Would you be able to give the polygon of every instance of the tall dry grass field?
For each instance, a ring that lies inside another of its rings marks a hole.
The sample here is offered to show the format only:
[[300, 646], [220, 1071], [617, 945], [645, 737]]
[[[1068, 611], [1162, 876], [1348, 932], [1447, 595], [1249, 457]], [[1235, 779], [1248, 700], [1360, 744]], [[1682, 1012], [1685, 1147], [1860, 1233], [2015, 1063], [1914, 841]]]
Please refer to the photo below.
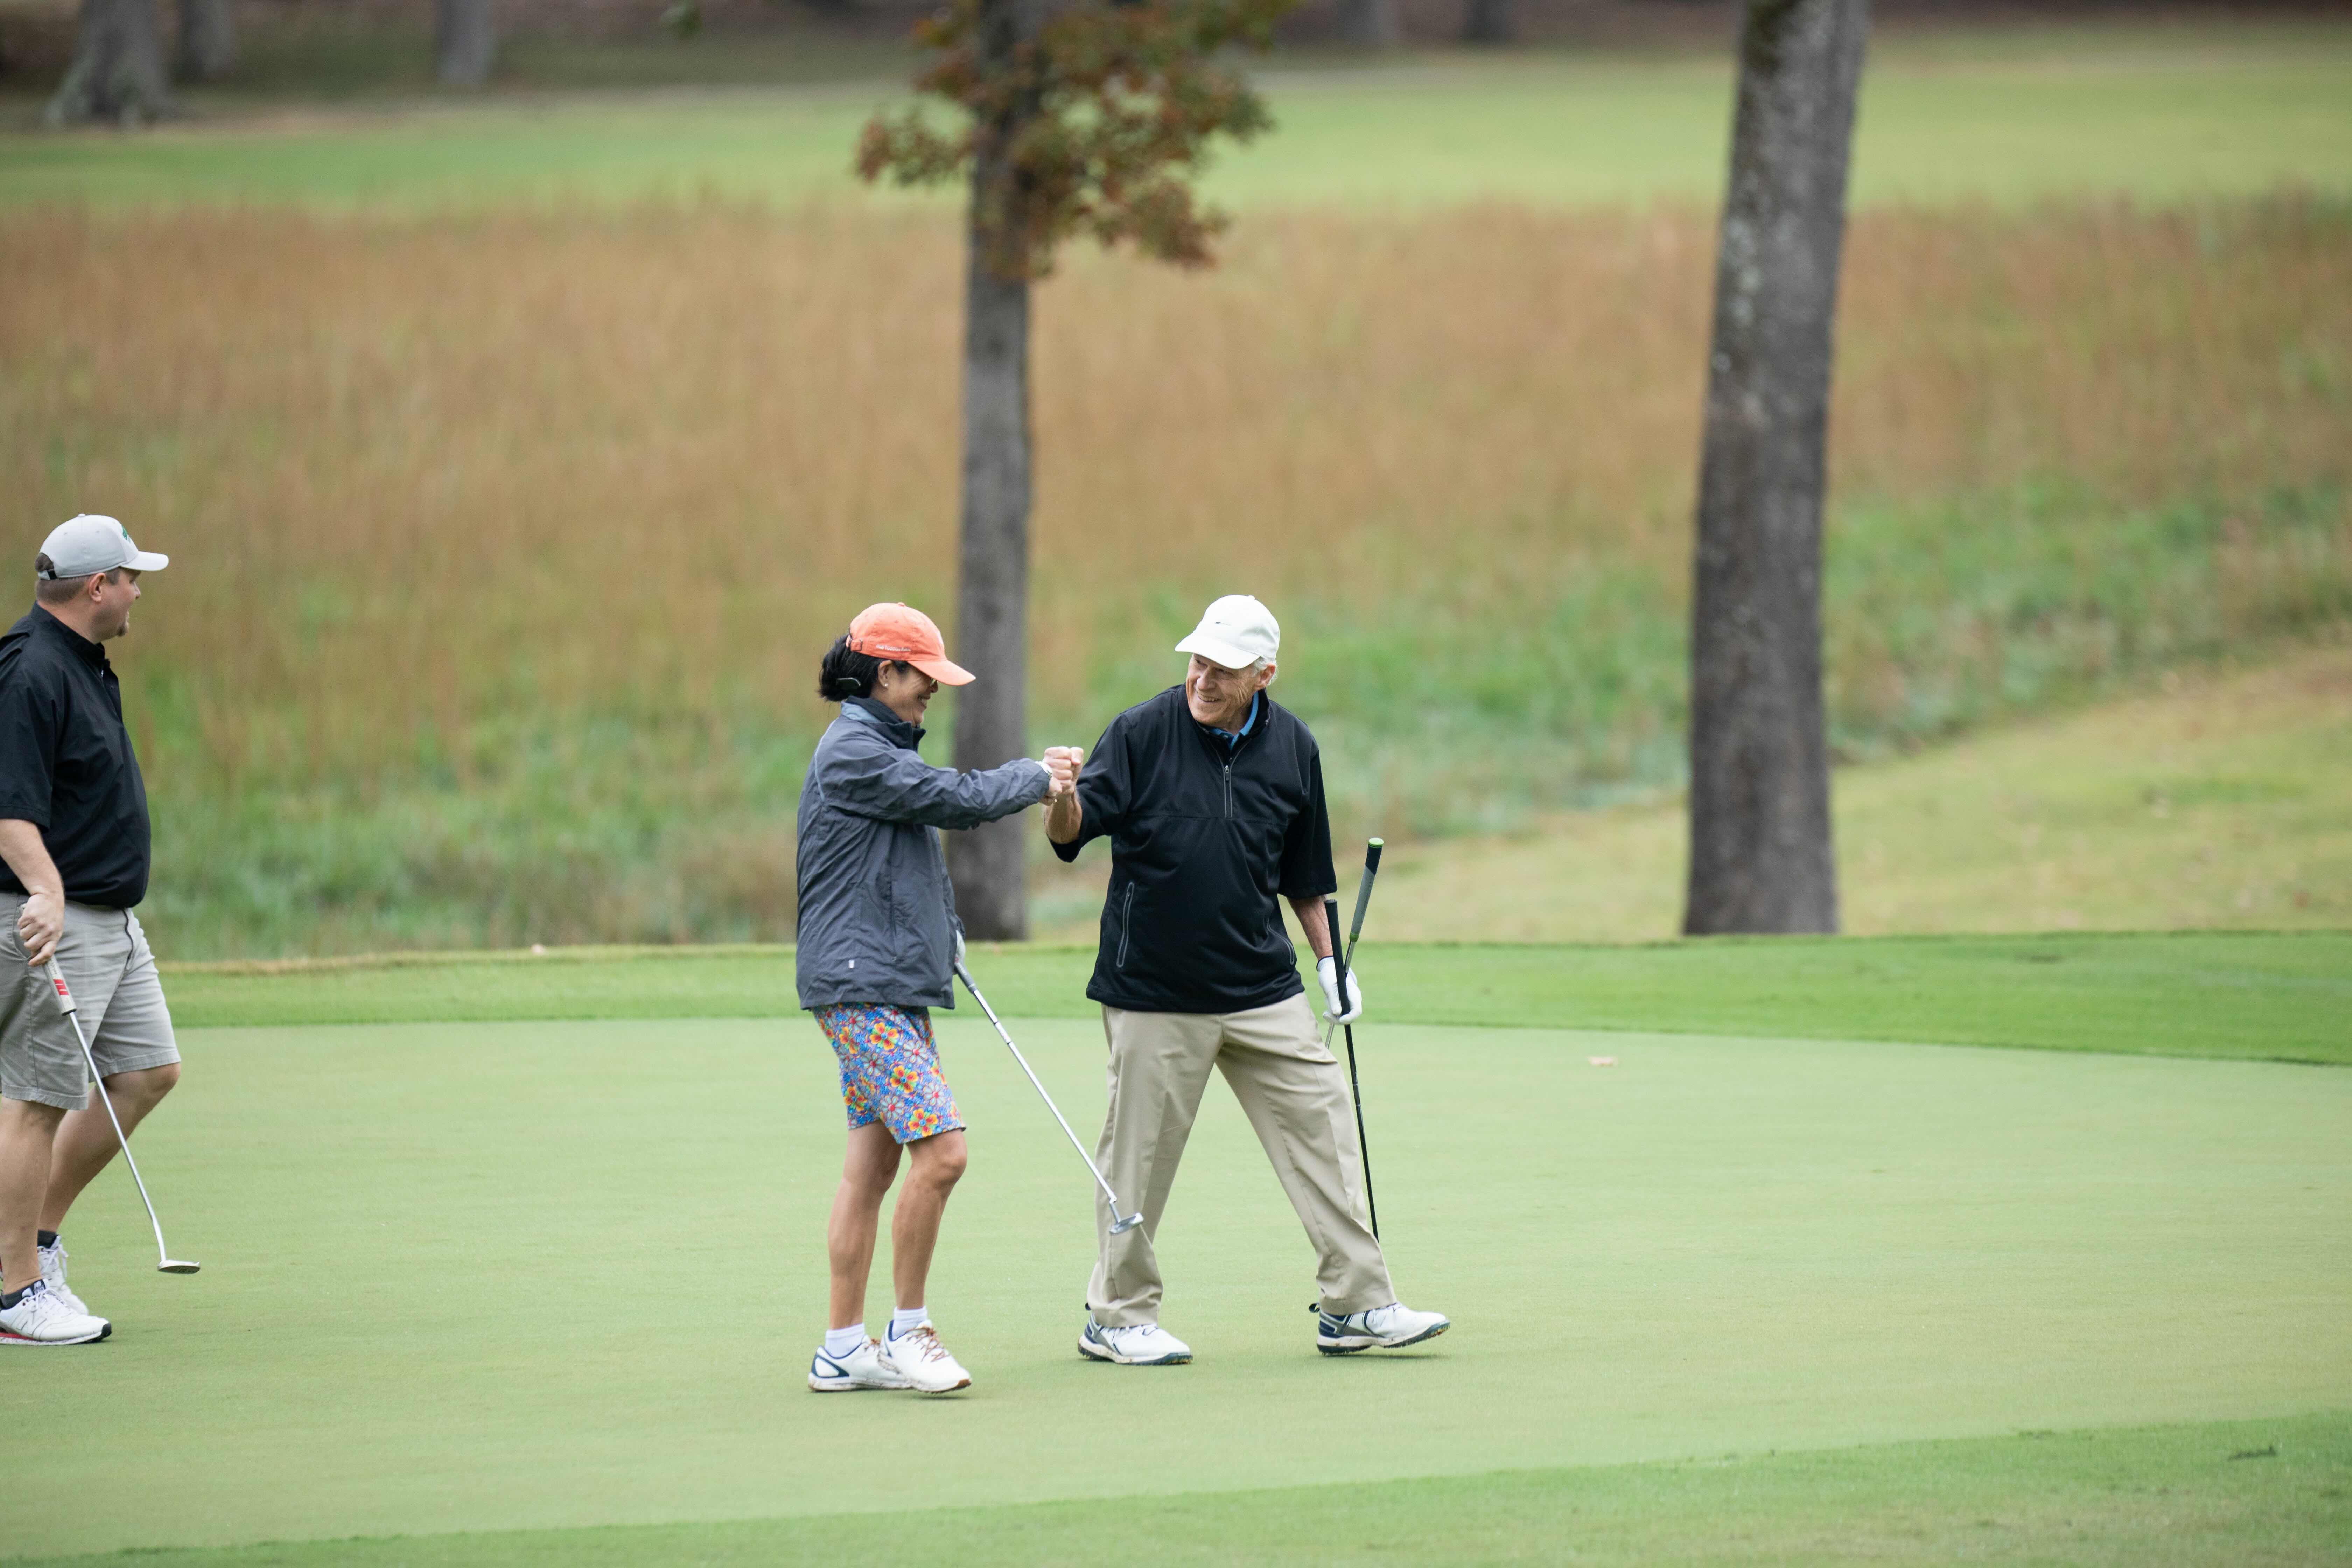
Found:
[[[193, 948], [772, 932], [790, 928], [789, 819], [817, 653], [858, 605], [885, 596], [950, 607], [957, 449], [958, 237], [941, 219], [702, 206], [404, 220], [195, 212], [116, 219], [45, 211], [0, 217], [0, 462], [22, 551], [74, 510], [112, 510], [174, 560], [122, 655], [184, 901], [158, 907]], [[1202, 276], [1081, 255], [1039, 293], [1034, 702], [1041, 730], [1079, 738], [1173, 672], [1165, 647], [1204, 595], [1249, 587], [1286, 613], [1286, 692], [1326, 731], [1351, 811], [1430, 830], [1672, 777], [1681, 719], [1680, 622], [1714, 237], [1699, 212], [1559, 213], [1498, 208], [1422, 218], [1252, 217]], [[1833, 437], [1832, 665], [1840, 736], [1852, 748], [1902, 742], [2163, 663], [2291, 633], [2352, 610], [2352, 212], [2289, 199], [2200, 211], [1868, 212], [1852, 230]]]

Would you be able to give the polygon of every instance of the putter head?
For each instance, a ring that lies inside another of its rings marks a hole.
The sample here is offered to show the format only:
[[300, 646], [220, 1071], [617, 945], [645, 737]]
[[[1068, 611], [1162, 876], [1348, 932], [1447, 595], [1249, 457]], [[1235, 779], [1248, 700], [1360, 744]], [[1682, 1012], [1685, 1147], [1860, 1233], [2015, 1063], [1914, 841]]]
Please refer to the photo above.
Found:
[[1123, 1234], [1132, 1230], [1143, 1224], [1143, 1216], [1138, 1212], [1122, 1218], [1116, 1218], [1109, 1228], [1110, 1234], [1117, 1235]]
[[158, 1268], [160, 1272], [192, 1275], [200, 1271], [201, 1265], [194, 1262], [165, 1258], [159, 1262]]

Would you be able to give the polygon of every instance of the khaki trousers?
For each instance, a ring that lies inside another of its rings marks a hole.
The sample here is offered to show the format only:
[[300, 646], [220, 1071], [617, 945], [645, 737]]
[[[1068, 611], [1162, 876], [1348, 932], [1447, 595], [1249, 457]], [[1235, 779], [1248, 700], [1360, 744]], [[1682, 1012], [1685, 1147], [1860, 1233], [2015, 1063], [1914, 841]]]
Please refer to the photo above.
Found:
[[1097, 1194], [1100, 1254], [1087, 1296], [1096, 1321], [1110, 1327], [1158, 1321], [1163, 1284], [1152, 1245], [1213, 1065], [1223, 1073], [1250, 1121], [1319, 1258], [1318, 1282], [1324, 1310], [1345, 1315], [1395, 1301], [1381, 1248], [1366, 1223], [1361, 1160], [1346, 1080], [1338, 1060], [1318, 1039], [1307, 999], [1301, 995], [1265, 1007], [1228, 1014], [1192, 1015], [1103, 1009], [1109, 1048], [1108, 1113], [1097, 1161], [1123, 1202], [1140, 1204], [1145, 1224], [1123, 1235], [1110, 1236], [1108, 1205]]

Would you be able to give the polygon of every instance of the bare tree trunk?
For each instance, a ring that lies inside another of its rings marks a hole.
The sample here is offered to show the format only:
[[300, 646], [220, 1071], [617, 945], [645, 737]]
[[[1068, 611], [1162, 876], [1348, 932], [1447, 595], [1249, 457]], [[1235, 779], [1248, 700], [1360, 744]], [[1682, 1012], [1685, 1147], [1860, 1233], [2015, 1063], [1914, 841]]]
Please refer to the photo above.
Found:
[[1497, 45], [1512, 42], [1516, 35], [1515, 20], [1511, 0], [1467, 0], [1462, 38], [1468, 43]]
[[226, 74], [234, 66], [239, 54], [233, 0], [179, 0], [180, 28], [176, 65], [178, 78], [184, 80], [212, 81]]
[[63, 81], [46, 108], [43, 119], [53, 127], [105, 120], [128, 126], [166, 114], [170, 106], [154, 0], [80, 0], [74, 55]]
[[1341, 37], [1349, 43], [1369, 47], [1385, 48], [1396, 46], [1402, 39], [1399, 0], [1341, 0], [1339, 21]]
[[1689, 872], [1685, 933], [1835, 931], [1839, 920], [1822, 695], [1820, 583], [1827, 405], [1853, 107], [1867, 25], [1867, 0], [1749, 0], [1744, 25], [1728, 193], [1722, 221], [1699, 500], [1694, 608]]
[[[991, 768], [1026, 752], [1025, 662], [1031, 485], [1031, 436], [1028, 375], [1030, 286], [1026, 277], [1025, 195], [1007, 152], [1038, 106], [1032, 95], [1012, 103], [979, 131], [969, 219], [964, 375], [964, 430], [956, 658], [979, 679], [957, 695], [954, 763], [961, 769]], [[971, 937], [1019, 941], [1027, 937], [1024, 818], [1018, 816], [949, 837], [949, 862], [960, 912]], [[1001, 69], [1038, 26], [1037, 0], [982, 0], [981, 45], [989, 65]]]
[[488, 80], [496, 52], [496, 37], [488, 0], [436, 0], [436, 61], [437, 79], [445, 86], [478, 87]]

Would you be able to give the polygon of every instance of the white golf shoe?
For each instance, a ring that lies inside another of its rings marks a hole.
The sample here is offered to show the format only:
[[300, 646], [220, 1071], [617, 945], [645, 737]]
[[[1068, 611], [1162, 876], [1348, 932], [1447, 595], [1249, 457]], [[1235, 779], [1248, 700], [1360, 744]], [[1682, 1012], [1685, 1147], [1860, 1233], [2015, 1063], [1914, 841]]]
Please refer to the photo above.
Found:
[[0, 1311], [0, 1346], [46, 1347], [86, 1343], [102, 1340], [110, 1334], [111, 1325], [108, 1321], [67, 1308], [47, 1288], [44, 1281], [36, 1280], [26, 1287], [15, 1307]]
[[905, 1379], [905, 1385], [925, 1394], [944, 1394], [971, 1386], [971, 1376], [940, 1342], [932, 1325], [927, 1322], [905, 1333], [880, 1342], [877, 1363]]
[[55, 1245], [39, 1247], [37, 1253], [42, 1279], [48, 1291], [71, 1311], [88, 1316], [93, 1316], [84, 1301], [68, 1288], [67, 1281], [68, 1255], [60, 1241]]
[[1091, 1359], [1129, 1365], [1165, 1365], [1187, 1363], [1193, 1358], [1189, 1346], [1154, 1323], [1120, 1326], [1102, 1326], [1090, 1314], [1078, 1340], [1079, 1352]]
[[810, 1388], [820, 1393], [878, 1389], [904, 1389], [911, 1386], [906, 1376], [881, 1363], [878, 1342], [869, 1339], [845, 1357], [832, 1357], [821, 1348], [813, 1358], [809, 1377]]
[[1398, 1302], [1342, 1317], [1318, 1310], [1318, 1349], [1326, 1355], [1351, 1354], [1367, 1350], [1398, 1348], [1424, 1342], [1443, 1333], [1451, 1327], [1450, 1320], [1438, 1313], [1415, 1311]]

